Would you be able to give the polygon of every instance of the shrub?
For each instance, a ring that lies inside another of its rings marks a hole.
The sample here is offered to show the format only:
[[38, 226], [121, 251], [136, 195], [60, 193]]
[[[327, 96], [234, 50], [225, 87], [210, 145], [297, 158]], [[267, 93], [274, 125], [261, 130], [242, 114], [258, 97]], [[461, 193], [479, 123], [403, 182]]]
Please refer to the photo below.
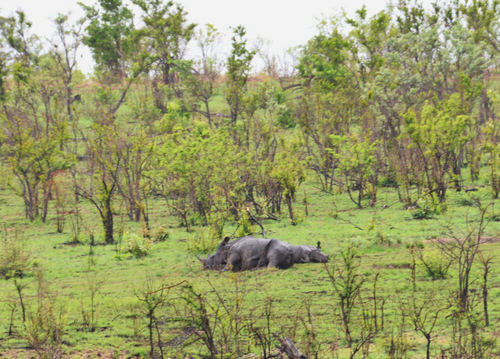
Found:
[[187, 248], [189, 252], [194, 253], [204, 254], [211, 253], [216, 250], [217, 247], [220, 240], [220, 238], [210, 235], [210, 231], [203, 228], [195, 230], [195, 233], [190, 236], [187, 241]]
[[169, 233], [165, 227], [163, 226], [158, 226], [160, 227], [153, 228], [148, 230], [147, 228], [143, 227], [141, 231], [142, 236], [145, 237], [150, 238], [154, 243], [166, 241], [169, 237]]
[[148, 238], [147, 238], [126, 232], [124, 233], [125, 245], [126, 251], [130, 253], [137, 258], [143, 257], [147, 255], [152, 245], [152, 241]]
[[424, 270], [425, 274], [433, 280], [445, 279], [450, 266], [451, 262], [445, 258], [439, 250], [434, 249], [434, 250], [423, 251], [419, 257], [420, 262]]
[[245, 212], [243, 212], [240, 217], [239, 221], [238, 222], [238, 229], [236, 235], [238, 237], [243, 237], [251, 234], [255, 232], [255, 230], [254, 225], [253, 225], [249, 215]]
[[16, 236], [13, 239], [6, 236], [0, 245], [0, 276], [6, 279], [13, 278], [23, 278], [29, 270], [29, 268], [31, 261], [31, 255], [27, 252], [24, 249], [23, 241]]
[[476, 201], [472, 198], [466, 194], [462, 194], [460, 193], [457, 198], [456, 201], [457, 204], [461, 206], [463, 206], [470, 207], [475, 205], [476, 203]]
[[165, 227], [161, 226], [152, 229], [151, 232], [151, 238], [152, 238], [154, 242], [161, 242], [167, 240], [169, 237], [169, 233]]
[[382, 231], [378, 230], [375, 230], [370, 237], [370, 239], [371, 243], [375, 245], [386, 246], [391, 246], [393, 245], [393, 241], [388, 234]]
[[425, 207], [422, 208], [422, 207], [411, 209], [411, 213], [413, 218], [416, 219], [432, 219], [434, 215], [434, 211], [429, 208], [430, 207], [425, 206]]
[[37, 305], [34, 310], [29, 312], [25, 327], [24, 335], [30, 345], [36, 352], [39, 358], [58, 358], [62, 357], [62, 338], [65, 333], [67, 318], [64, 305], [58, 305], [56, 296], [48, 290], [45, 282], [43, 270], [37, 271], [37, 285], [38, 289], [37, 296]]

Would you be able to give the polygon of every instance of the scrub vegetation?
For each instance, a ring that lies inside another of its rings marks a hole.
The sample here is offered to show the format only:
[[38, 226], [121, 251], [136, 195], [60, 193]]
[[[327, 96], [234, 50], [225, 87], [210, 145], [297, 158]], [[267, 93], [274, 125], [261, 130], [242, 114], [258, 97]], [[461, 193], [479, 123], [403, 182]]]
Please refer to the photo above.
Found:
[[[86, 17], [72, 24], [64, 14], [55, 18], [56, 36], [48, 43], [30, 32], [31, 24], [21, 10], [11, 17], [0, 17], [0, 287], [0, 350], [5, 357], [73, 358], [116, 357], [183, 358], [498, 358], [500, 217], [499, 198], [500, 188], [500, 3], [495, 0], [437, 2], [428, 9], [413, 1], [403, 0], [370, 17], [364, 7], [351, 16], [343, 15], [322, 21], [313, 39], [280, 57], [248, 45], [244, 27], [233, 27], [230, 52], [222, 57], [218, 45], [222, 34], [212, 26], [191, 25], [181, 4], [159, 0], [99, 0], [95, 6], [83, 5]], [[205, 271], [196, 257], [213, 253], [224, 237], [237, 238], [248, 234], [315, 246], [319, 241], [330, 262], [301, 264], [285, 270], [268, 269], [240, 272]], [[77, 69], [81, 46], [90, 47], [96, 65], [88, 77]], [[197, 58], [185, 57], [187, 44], [200, 48]], [[266, 65], [260, 74], [251, 69], [256, 56]]]

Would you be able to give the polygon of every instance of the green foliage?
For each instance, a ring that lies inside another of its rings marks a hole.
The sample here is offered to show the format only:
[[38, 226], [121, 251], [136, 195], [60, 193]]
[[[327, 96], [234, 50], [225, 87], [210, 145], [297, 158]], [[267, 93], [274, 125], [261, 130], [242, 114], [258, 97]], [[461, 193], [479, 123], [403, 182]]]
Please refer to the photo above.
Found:
[[226, 89], [226, 100], [229, 106], [232, 122], [236, 122], [240, 114], [244, 91], [251, 67], [251, 62], [256, 52], [247, 49], [245, 36], [246, 32], [245, 28], [241, 26], [238, 26], [233, 29], [232, 46], [231, 51], [226, 63], [227, 69], [228, 81]]
[[55, 295], [48, 288], [43, 274], [40, 270], [37, 274], [38, 287], [37, 292], [37, 304], [34, 310], [28, 312], [28, 316], [25, 325], [25, 330], [24, 334], [32, 348], [34, 349], [39, 357], [43, 359], [56, 358], [62, 356], [62, 343], [67, 324], [67, 317], [63, 306], [58, 303]]
[[492, 190], [492, 194], [493, 198], [498, 198], [500, 193], [500, 129], [499, 120], [492, 119], [484, 126], [484, 131], [487, 137], [483, 147], [485, 151], [489, 154], [489, 159], [488, 163], [490, 167], [490, 183]]
[[474, 206], [476, 202], [474, 198], [466, 193], [462, 194], [460, 194], [457, 196], [456, 203], [461, 206], [466, 206], [470, 207]]
[[124, 250], [131, 254], [136, 258], [140, 258], [146, 256], [149, 252], [153, 245], [153, 243], [151, 239], [147, 237], [140, 236], [134, 233], [125, 232], [123, 240], [124, 242]]
[[446, 194], [446, 177], [449, 172], [453, 156], [460, 151], [462, 151], [466, 143], [471, 140], [472, 134], [466, 130], [473, 125], [473, 121], [470, 116], [461, 114], [461, 100], [459, 94], [454, 94], [447, 100], [438, 104], [437, 106], [430, 104], [424, 106], [419, 117], [413, 111], [409, 111], [405, 116], [405, 120], [407, 135], [413, 140], [409, 148], [416, 148], [424, 164], [425, 178], [431, 196], [437, 195], [440, 202], [444, 202]]
[[[496, 262], [469, 261], [478, 253], [497, 255], [498, 245], [480, 239], [497, 237], [499, 173], [498, 88], [498, 1], [448, 2], [425, 8], [415, 1], [403, 0], [370, 18], [364, 7], [351, 17], [343, 16], [322, 22], [319, 33], [300, 49], [297, 69], [277, 69], [269, 79], [251, 78], [254, 52], [249, 49], [244, 28], [234, 28], [231, 52], [225, 59], [217, 45], [220, 33], [210, 25], [197, 37], [201, 58], [188, 58], [185, 49], [195, 33], [182, 6], [168, 0], [133, 0], [141, 20], [132, 22], [131, 7], [120, 0], [101, 0], [94, 6], [84, 6], [87, 23], [83, 32], [64, 15], [56, 18], [57, 37], [47, 46], [29, 33], [31, 24], [22, 12], [7, 18], [0, 17], [0, 175], [0, 216], [6, 227], [24, 231], [25, 242], [6, 238], [0, 253], [0, 275], [14, 278], [15, 288], [0, 291], [1, 349], [24, 348], [29, 335], [21, 333], [20, 312], [32, 311], [33, 348], [41, 342], [57, 356], [103, 355], [110, 348], [124, 348], [119, 355], [171, 357], [276, 356], [274, 333], [291, 340], [309, 357], [423, 357], [427, 344], [427, 356], [487, 357], [495, 327], [485, 325], [487, 304], [493, 319], [499, 315], [498, 288], [486, 275], [497, 272]], [[192, 253], [212, 253], [225, 235], [241, 236], [260, 232], [296, 244], [321, 245], [326, 254], [341, 253], [323, 269], [313, 262], [283, 270], [262, 270], [227, 275], [202, 271]], [[42, 291], [19, 280], [30, 271], [31, 252], [44, 265], [55, 292]], [[76, 71], [81, 34], [98, 60], [92, 80]], [[54, 333], [60, 318], [48, 304], [58, 292], [68, 313], [63, 342]], [[190, 289], [169, 297], [170, 286], [153, 284], [152, 277], [186, 278]], [[86, 276], [89, 271], [114, 279], [103, 285], [98, 317], [91, 301], [98, 288]], [[429, 239], [439, 239], [445, 228], [452, 240], [437, 252], [421, 247]], [[404, 246], [416, 241], [421, 245], [418, 266], [434, 282], [415, 275], [415, 247]], [[102, 227], [107, 245], [118, 239], [117, 246], [95, 246], [94, 236]], [[491, 195], [491, 206], [479, 216], [469, 212]], [[428, 296], [444, 288], [461, 297]], [[91, 239], [90, 246], [78, 246], [81, 230]], [[146, 328], [149, 332], [149, 350], [135, 347], [144, 345]], [[82, 300], [81, 291], [87, 284], [90, 295]], [[478, 197], [463, 193], [479, 187]], [[148, 283], [138, 297], [138, 283]], [[111, 260], [136, 256], [142, 260]], [[415, 221], [410, 218], [429, 218], [433, 221]], [[62, 224], [72, 221], [72, 231]], [[228, 73], [221, 77], [224, 62]], [[269, 305], [268, 297], [280, 305]]]
[[[331, 139], [333, 144], [333, 149], [330, 150], [337, 161], [337, 166], [341, 174], [345, 179], [344, 183], [349, 194], [354, 203], [360, 208], [362, 208], [362, 203], [365, 193], [369, 193], [372, 198], [372, 204], [376, 198], [376, 189], [378, 184], [378, 180], [376, 171], [378, 159], [376, 153], [379, 142], [372, 139], [372, 134], [369, 132], [362, 137], [355, 134], [341, 136], [337, 135], [331, 135]], [[351, 194], [353, 190], [358, 190], [358, 196], [356, 200]]]
[[329, 33], [322, 33], [313, 37], [303, 49], [298, 68], [300, 76], [317, 84], [319, 90], [327, 92], [341, 87], [346, 84], [350, 77], [349, 69], [346, 65], [347, 55], [347, 50], [349, 47], [349, 42], [342, 34], [339, 30], [335, 28]]
[[432, 249], [430, 250], [426, 250], [420, 253], [419, 260], [420, 258], [420, 265], [426, 275], [433, 280], [446, 279], [451, 262], [451, 261], [443, 256], [442, 252], [436, 249]]
[[[194, 35], [195, 24], [191, 23], [187, 23], [187, 13], [181, 5], [172, 1], [165, 2], [161, 0], [133, 0], [132, 2], [142, 10], [142, 20], [145, 26], [136, 34], [145, 44], [147, 55], [151, 57], [151, 61], [152, 67], [161, 74], [161, 80], [160, 82], [173, 88], [176, 86], [177, 78], [184, 61], [182, 58], [184, 48]], [[162, 100], [157, 96], [157, 103], [159, 108], [164, 110]]]
[[211, 235], [213, 234], [205, 228], [201, 228], [196, 230], [193, 234], [190, 234], [187, 240], [187, 248], [188, 252], [195, 254], [212, 254], [216, 249], [222, 238]]
[[118, 75], [123, 75], [125, 62], [135, 47], [133, 36], [134, 29], [132, 20], [133, 16], [131, 10], [120, 0], [98, 0], [99, 8], [92, 6], [88, 6], [80, 2], [79, 5], [84, 9], [87, 18], [89, 22], [86, 28], [87, 34], [83, 41], [92, 51], [94, 59], [97, 63], [114, 72]]
[[32, 254], [25, 250], [24, 241], [16, 236], [12, 237], [6, 234], [5, 237], [0, 243], [0, 276], [6, 279], [13, 278], [23, 278], [29, 273], [32, 260]]
[[255, 233], [255, 225], [251, 222], [251, 218], [247, 212], [243, 212], [238, 221], [238, 229], [236, 235], [237, 237], [241, 237], [249, 235]]

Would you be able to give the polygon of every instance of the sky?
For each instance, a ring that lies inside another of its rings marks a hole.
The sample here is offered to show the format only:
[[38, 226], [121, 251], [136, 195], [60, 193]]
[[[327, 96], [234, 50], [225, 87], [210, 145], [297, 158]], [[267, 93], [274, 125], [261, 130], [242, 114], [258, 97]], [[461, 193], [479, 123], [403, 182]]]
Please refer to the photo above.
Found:
[[[270, 53], [281, 55], [289, 48], [304, 44], [317, 33], [317, 26], [320, 20], [338, 14], [344, 9], [348, 15], [352, 15], [365, 4], [370, 16], [385, 9], [390, 0], [308, 0], [304, 1], [294, 0], [175, 0], [180, 3], [188, 13], [188, 21], [203, 25], [210, 22], [226, 36], [223, 43], [227, 49], [231, 35], [231, 27], [242, 25], [246, 28], [248, 42], [251, 46], [256, 43], [258, 38], [263, 38], [270, 42]], [[58, 13], [66, 14], [71, 11], [73, 20], [83, 16], [83, 12], [77, 0], [1, 0], [0, 5], [0, 15], [5, 16], [13, 15], [16, 10], [21, 9], [27, 14], [27, 18], [33, 23], [33, 32], [40, 36], [50, 38], [54, 33], [54, 26], [51, 20], [55, 18]], [[82, 59], [83, 69], [86, 73], [91, 66], [90, 55], [87, 50]], [[80, 0], [83, 4], [90, 5], [96, 3], [96, 0]], [[424, 4], [430, 1], [424, 0]]]

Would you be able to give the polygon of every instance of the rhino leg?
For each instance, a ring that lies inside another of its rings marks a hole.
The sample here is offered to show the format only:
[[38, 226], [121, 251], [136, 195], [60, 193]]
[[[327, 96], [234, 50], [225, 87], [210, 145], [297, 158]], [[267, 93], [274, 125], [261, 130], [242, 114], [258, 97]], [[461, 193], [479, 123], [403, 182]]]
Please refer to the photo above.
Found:
[[230, 270], [232, 271], [240, 269], [241, 258], [240, 254], [236, 251], [232, 252], [231, 252], [227, 260], [227, 263], [223, 271], [226, 271]]

